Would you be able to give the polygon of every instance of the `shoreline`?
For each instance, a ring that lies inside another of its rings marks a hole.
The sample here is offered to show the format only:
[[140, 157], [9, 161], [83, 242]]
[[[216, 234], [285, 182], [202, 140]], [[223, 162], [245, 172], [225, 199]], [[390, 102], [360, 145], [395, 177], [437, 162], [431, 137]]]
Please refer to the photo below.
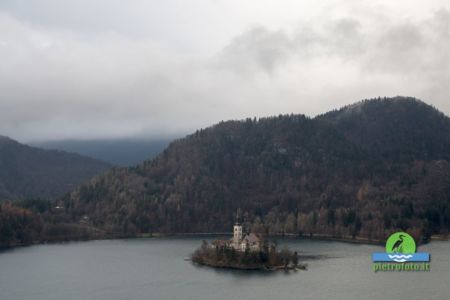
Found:
[[253, 271], [263, 271], [267, 272], [280, 271], [290, 271], [307, 270], [307, 264], [301, 264], [296, 267], [290, 266], [286, 267], [282, 265], [270, 266], [271, 267], [265, 266], [250, 266], [234, 265], [218, 264], [209, 262], [205, 262], [201, 263], [192, 261], [193, 264], [201, 267], [203, 266], [211, 268], [225, 269], [230, 270]]
[[[275, 234], [271, 235], [267, 235], [267, 238], [279, 238], [292, 239], [315, 240], [332, 241], [349, 243], [356, 244], [360, 244], [383, 245], [386, 241], [378, 240], [373, 240], [362, 237], [357, 237], [353, 238], [350, 236], [337, 237], [335, 236], [323, 234], [304, 235], [294, 234]], [[218, 236], [233, 236], [228, 232], [210, 232], [208, 233], [164, 233], [142, 234], [135, 237], [138, 238], [142, 238], [175, 237], [192, 237], [199, 236], [197, 237], [205, 236], [205, 237], [209, 236], [213, 237]]]
[[[25, 244], [0, 245], [0, 251], [23, 247], [39, 245], [44, 245], [61, 244], [73, 242], [82, 242], [108, 240], [125, 239], [165, 238], [174, 237], [208, 237], [233, 236], [228, 232], [198, 232], [196, 233], [147, 233], [132, 235], [109, 234], [102, 237], [71, 239], [64, 238], [44, 241], [35, 241]], [[379, 240], [373, 240], [362, 237], [358, 237], [352, 238], [351, 236], [337, 237], [331, 235], [321, 234], [306, 235], [290, 234], [276, 234], [274, 235], [268, 235], [267, 238], [276, 238], [303, 240], [330, 241], [355, 244], [370, 245], [377, 245], [381, 246], [385, 244], [385, 241]], [[450, 242], [450, 237], [441, 235], [435, 235], [430, 237], [429, 243], [435, 241]]]
[[[342, 236], [338, 237], [332, 235], [322, 234], [302, 235], [296, 234], [274, 234], [265, 236], [268, 238], [298, 239], [306, 240], [331, 241], [355, 244], [372, 245], [383, 245], [387, 242], [385, 240], [371, 239], [363, 237], [357, 236], [354, 238], [351, 236]], [[200, 236], [209, 237], [207, 236], [214, 237], [227, 236], [232, 237], [232, 234], [229, 232], [200, 232], [198, 233], [156, 233], [140, 234], [133, 237], [127, 237], [130, 238], [153, 238], [176, 237], [202, 237]], [[450, 236], [440, 235], [432, 235], [428, 243], [435, 241], [442, 241], [446, 242], [450, 241]], [[428, 244], [426, 243], [420, 243], [423, 244]]]

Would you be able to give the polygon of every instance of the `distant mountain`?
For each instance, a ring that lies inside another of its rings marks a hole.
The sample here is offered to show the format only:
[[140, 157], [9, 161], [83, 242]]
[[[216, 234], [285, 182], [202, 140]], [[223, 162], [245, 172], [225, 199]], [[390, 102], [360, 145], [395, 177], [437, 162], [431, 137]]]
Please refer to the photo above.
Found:
[[58, 151], [53, 151], [40, 149], [21, 144], [7, 137], [0, 136], [0, 200], [15, 200], [29, 197], [55, 199], [72, 190], [82, 183], [87, 181], [93, 177], [111, 168], [109, 164], [89, 158], [74, 154]]
[[81, 186], [65, 198], [66, 213], [75, 221], [87, 215], [92, 226], [126, 234], [149, 232], [227, 232], [234, 221], [234, 214], [239, 207], [243, 212], [244, 225], [252, 230], [270, 234], [287, 233], [341, 237], [361, 237], [374, 240], [382, 240], [393, 230], [407, 230], [418, 238], [428, 238], [433, 234], [447, 234], [450, 227], [450, 119], [432, 107], [414, 98], [398, 98], [366, 100], [311, 119], [302, 115], [287, 115], [268, 118], [223, 122], [173, 142], [162, 154], [133, 168], [115, 169]]
[[46, 149], [52, 149], [65, 151], [79, 154], [85, 156], [104, 161], [114, 165], [123, 166], [132, 166], [142, 162], [145, 160], [152, 159], [164, 150], [173, 139], [153, 139], [149, 140], [141, 139], [103, 139], [99, 140], [64, 140], [54, 141], [36, 142], [31, 145]]

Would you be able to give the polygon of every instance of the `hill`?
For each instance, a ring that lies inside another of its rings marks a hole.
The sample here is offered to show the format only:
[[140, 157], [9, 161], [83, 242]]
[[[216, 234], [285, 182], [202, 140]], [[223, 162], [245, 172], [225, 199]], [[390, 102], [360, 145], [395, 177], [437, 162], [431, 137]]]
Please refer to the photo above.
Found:
[[148, 140], [142, 139], [101, 139], [97, 140], [61, 140], [36, 142], [31, 145], [34, 146], [45, 149], [52, 149], [65, 151], [75, 153], [110, 163], [117, 166], [132, 166], [155, 157], [159, 154], [167, 147], [171, 140], [172, 139], [152, 139]]
[[450, 153], [450, 125], [449, 118], [434, 108], [417, 99], [397, 97], [389, 100], [381, 100], [363, 101], [323, 115], [317, 118], [329, 122], [351, 142], [367, 152], [368, 156], [386, 157], [403, 160], [420, 159], [424, 160], [437, 158], [450, 159]]
[[450, 119], [435, 109], [416, 99], [399, 97], [367, 100], [312, 118], [301, 115], [287, 115], [268, 118], [223, 122], [175, 141], [158, 157], [131, 168], [114, 169], [83, 185], [64, 198], [66, 212], [75, 222], [88, 215], [90, 225], [110, 231], [130, 235], [152, 232], [223, 232], [230, 229], [236, 209], [241, 208], [246, 226], [256, 232], [271, 234], [286, 233], [381, 240], [394, 230], [407, 230], [417, 237], [427, 239], [432, 234], [447, 234], [450, 223]]
[[53, 151], [36, 148], [21, 144], [7, 137], [0, 136], [0, 200], [14, 200], [31, 197], [36, 198], [56, 199], [97, 175], [107, 170], [111, 167], [109, 164], [89, 158], [74, 154], [58, 151]]

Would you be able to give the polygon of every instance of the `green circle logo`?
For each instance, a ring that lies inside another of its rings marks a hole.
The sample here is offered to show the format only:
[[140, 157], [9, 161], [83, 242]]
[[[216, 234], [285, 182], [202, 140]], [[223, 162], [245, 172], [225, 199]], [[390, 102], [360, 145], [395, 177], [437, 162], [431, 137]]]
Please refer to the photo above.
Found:
[[408, 254], [415, 253], [416, 251], [416, 245], [414, 240], [408, 233], [402, 232], [399, 232], [392, 234], [388, 239], [386, 243], [386, 252], [389, 253], [399, 253]]

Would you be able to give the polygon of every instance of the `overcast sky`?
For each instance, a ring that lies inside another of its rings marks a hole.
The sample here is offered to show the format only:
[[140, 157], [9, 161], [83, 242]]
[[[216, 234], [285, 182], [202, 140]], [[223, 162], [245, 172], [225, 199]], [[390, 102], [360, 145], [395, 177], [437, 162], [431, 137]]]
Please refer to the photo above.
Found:
[[329, 1], [269, 0], [46, 0], [0, 0], [0, 133], [25, 142], [42, 140], [129, 137], [156, 137], [184, 134], [223, 120], [274, 115], [282, 113], [301, 113], [311, 116], [366, 98], [401, 95], [417, 97], [450, 115], [450, 8], [446, 0]]

